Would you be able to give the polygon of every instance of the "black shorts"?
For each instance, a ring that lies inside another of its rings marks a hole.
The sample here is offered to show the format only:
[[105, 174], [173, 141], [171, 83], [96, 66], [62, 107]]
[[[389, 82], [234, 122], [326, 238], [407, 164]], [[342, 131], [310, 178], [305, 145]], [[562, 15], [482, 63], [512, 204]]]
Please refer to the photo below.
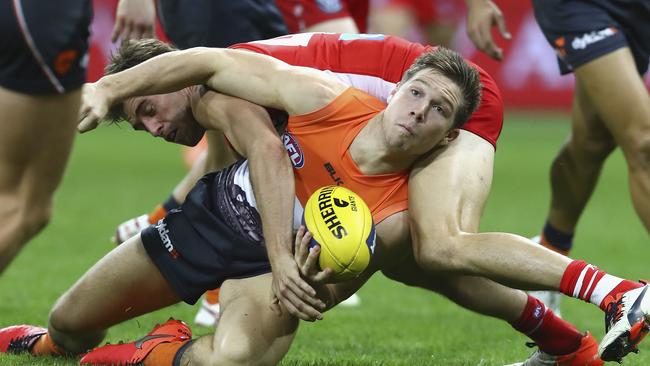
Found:
[[199, 46], [210, 47], [227, 47], [233, 44], [276, 37], [287, 34], [288, 30], [280, 13], [275, 4], [275, 0], [224, 0], [220, 1], [208, 0], [158, 0], [159, 15], [166, 34], [175, 45], [182, 49]]
[[650, 1], [646, 0], [533, 0], [535, 16], [547, 40], [557, 50], [561, 74], [565, 74], [590, 61], [623, 47], [630, 47], [639, 73], [643, 74], [647, 71], [650, 54]]
[[92, 13], [90, 0], [61, 0], [53, 1], [31, 0], [0, 0], [0, 86], [23, 93], [38, 94], [64, 93], [81, 87], [85, 83], [89, 30]]
[[141, 238], [148, 254], [172, 288], [186, 303], [194, 304], [205, 291], [219, 287], [225, 280], [230, 279], [250, 277], [270, 272], [271, 268], [261, 232], [261, 219], [256, 209], [250, 206], [237, 185], [233, 184], [233, 177], [242, 162], [238, 163], [219, 172], [211, 173], [199, 180], [179, 209], [172, 210], [155, 225], [149, 227], [142, 232]]

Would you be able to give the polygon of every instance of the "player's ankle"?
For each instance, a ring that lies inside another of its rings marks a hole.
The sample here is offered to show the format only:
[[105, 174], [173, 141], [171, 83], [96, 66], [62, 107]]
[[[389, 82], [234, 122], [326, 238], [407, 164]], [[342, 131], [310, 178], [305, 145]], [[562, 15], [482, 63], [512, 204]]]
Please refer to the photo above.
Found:
[[568, 256], [571, 250], [573, 245], [573, 241], [574, 233], [572, 232], [568, 233], [558, 229], [554, 226], [547, 220], [543, 229], [542, 233], [540, 237], [540, 244], [547, 248], [563, 255]]
[[60, 346], [55, 343], [50, 336], [48, 332], [40, 336], [34, 343], [30, 351], [31, 354], [37, 356], [45, 356], [64, 355], [68, 353]]

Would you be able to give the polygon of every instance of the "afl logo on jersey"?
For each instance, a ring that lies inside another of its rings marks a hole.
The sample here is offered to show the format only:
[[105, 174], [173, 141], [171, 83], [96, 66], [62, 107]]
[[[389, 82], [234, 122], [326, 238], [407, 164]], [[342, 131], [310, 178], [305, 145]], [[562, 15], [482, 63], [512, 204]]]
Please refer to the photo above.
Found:
[[299, 169], [304, 166], [304, 155], [302, 150], [299, 145], [297, 140], [289, 133], [285, 132], [282, 136], [283, 142], [294, 168]]
[[335, 13], [341, 11], [343, 7], [340, 0], [316, 0], [316, 2], [318, 6], [323, 12], [328, 13]]

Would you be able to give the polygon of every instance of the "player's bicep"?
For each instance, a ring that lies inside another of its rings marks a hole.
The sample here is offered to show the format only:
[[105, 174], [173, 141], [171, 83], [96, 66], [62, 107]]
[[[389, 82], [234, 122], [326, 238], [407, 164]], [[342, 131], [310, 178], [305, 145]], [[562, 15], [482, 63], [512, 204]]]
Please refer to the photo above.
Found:
[[333, 78], [312, 69], [292, 66], [268, 56], [245, 51], [227, 49], [229, 50], [220, 50], [220, 57], [215, 59], [215, 72], [208, 82], [209, 86], [218, 91], [247, 100], [256, 104], [285, 110], [291, 114], [304, 114], [321, 108], [330, 102], [347, 87]]

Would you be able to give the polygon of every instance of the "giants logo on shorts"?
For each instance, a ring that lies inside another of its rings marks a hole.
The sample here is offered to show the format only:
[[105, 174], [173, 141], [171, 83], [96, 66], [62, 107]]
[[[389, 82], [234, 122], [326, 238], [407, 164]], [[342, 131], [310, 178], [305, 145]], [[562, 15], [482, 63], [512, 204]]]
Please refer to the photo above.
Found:
[[161, 240], [165, 247], [174, 260], [180, 257], [180, 254], [176, 250], [169, 237], [169, 230], [165, 227], [167, 226], [163, 219], [160, 219], [155, 226], [160, 236]]
[[338, 12], [342, 10], [342, 5], [340, 0], [316, 0], [316, 2], [318, 6], [323, 12], [328, 13], [334, 13]]
[[295, 169], [301, 169], [304, 165], [304, 155], [302, 150], [299, 145], [297, 140], [289, 133], [285, 132], [282, 136], [283, 142], [285, 147]]

